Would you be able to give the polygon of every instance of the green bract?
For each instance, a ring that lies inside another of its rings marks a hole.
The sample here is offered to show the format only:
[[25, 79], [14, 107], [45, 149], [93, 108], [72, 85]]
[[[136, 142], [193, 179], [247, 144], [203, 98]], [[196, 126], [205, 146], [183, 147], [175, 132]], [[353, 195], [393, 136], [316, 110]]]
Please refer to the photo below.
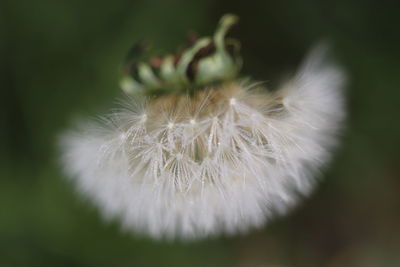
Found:
[[[122, 79], [120, 84], [125, 93], [136, 95], [137, 94], [145, 94], [186, 93], [198, 90], [208, 85], [231, 80], [235, 78], [241, 68], [242, 60], [238, 54], [239, 50], [239, 42], [233, 39], [225, 39], [227, 32], [238, 20], [237, 16], [230, 14], [226, 14], [221, 18], [217, 29], [212, 37], [204, 37], [195, 41], [193, 45], [177, 55], [167, 55], [161, 58], [157, 58], [158, 64], [152, 64], [149, 60], [137, 59], [128, 65], [128, 72]], [[138, 50], [143, 50], [143, 47], [139, 47]]]

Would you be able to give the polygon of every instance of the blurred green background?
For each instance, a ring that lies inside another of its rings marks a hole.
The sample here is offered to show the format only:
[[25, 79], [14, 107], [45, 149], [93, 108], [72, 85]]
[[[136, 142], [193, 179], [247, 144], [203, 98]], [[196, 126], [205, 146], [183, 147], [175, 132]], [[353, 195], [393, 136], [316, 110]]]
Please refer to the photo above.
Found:
[[[0, 266], [219, 266], [223, 267], [312, 266], [400, 266], [400, 74], [399, 5], [396, 1], [348, 0], [324, 1], [309, 0], [297, 1], [262, 0], [231, 1], [145, 0], [84, 1], [80, 0], [0, 0], [0, 11], [1, 123], [0, 211]], [[293, 71], [310, 47], [322, 38], [332, 42], [334, 55], [347, 70], [350, 80], [348, 91], [349, 119], [342, 146], [315, 193], [289, 215], [276, 220], [263, 229], [239, 237], [225, 237], [187, 244], [160, 242], [121, 232], [116, 222], [104, 223], [95, 208], [78, 197], [73, 188], [60, 171], [56, 146], [57, 136], [70, 125], [75, 116], [101, 114], [115, 106], [115, 97], [119, 95], [118, 81], [122, 59], [132, 44], [140, 40], [151, 40], [157, 48], [171, 51], [182, 42], [188, 30], [194, 30], [203, 35], [212, 33], [220, 16], [227, 12], [233, 12], [240, 16], [241, 22], [230, 34], [242, 41], [242, 52], [245, 62], [243, 72], [274, 86]]]

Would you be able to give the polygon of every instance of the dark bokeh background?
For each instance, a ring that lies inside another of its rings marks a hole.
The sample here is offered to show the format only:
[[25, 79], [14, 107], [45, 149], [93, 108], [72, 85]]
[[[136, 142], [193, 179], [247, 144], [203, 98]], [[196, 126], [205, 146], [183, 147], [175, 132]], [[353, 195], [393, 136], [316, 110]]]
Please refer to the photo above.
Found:
[[[396, 1], [348, 0], [324, 1], [309, 0], [297, 1], [263, 0], [230, 1], [146, 0], [133, 1], [123, 0], [106, 1], [60, 0], [0, 0], [0, 63], [1, 69], [0, 158], [0, 266], [219, 266], [223, 267], [312, 266], [400, 266], [400, 76], [399, 5]], [[333, 44], [335, 56], [347, 70], [350, 80], [348, 91], [349, 119], [342, 146], [315, 193], [288, 216], [276, 220], [264, 229], [242, 236], [208, 240], [189, 244], [158, 242], [120, 232], [118, 223], [103, 223], [94, 207], [77, 197], [72, 187], [63, 176], [57, 163], [56, 138], [69, 124], [74, 116], [100, 114], [112, 107], [119, 90], [117, 84], [122, 60], [132, 43], [143, 39], [152, 40], [156, 47], [170, 51], [182, 42], [187, 31], [193, 29], [202, 34], [211, 34], [221, 14], [234, 11], [242, 20], [231, 34], [242, 41], [245, 63], [243, 73], [268, 82], [272, 87], [293, 70], [310, 47], [323, 37]]]

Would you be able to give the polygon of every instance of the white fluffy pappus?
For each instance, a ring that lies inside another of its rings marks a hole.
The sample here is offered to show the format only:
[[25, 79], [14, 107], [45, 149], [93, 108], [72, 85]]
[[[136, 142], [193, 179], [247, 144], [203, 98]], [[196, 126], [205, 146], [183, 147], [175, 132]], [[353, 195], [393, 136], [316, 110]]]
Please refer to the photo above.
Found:
[[112, 114], [101, 122], [84, 124], [79, 130], [65, 133], [62, 137], [63, 164], [67, 173], [77, 185], [78, 189], [95, 203], [106, 218], [119, 218], [124, 228], [156, 238], [173, 238], [194, 239], [222, 233], [231, 234], [262, 226], [276, 214], [283, 214], [297, 203], [300, 196], [309, 194], [314, 185], [318, 172], [329, 160], [332, 148], [336, 146], [345, 115], [343, 93], [344, 75], [338, 67], [325, 59], [325, 49], [315, 49], [292, 80], [276, 91], [269, 92], [260, 86], [249, 87], [239, 82], [228, 83], [198, 91], [194, 96], [178, 95], [166, 95], [151, 99], [126, 99], [127, 107]]

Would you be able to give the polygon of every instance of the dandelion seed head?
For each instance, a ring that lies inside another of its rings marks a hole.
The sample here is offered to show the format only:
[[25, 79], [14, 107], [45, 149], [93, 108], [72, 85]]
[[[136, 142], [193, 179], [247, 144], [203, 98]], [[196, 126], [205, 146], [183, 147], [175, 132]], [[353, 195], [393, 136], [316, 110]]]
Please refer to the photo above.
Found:
[[[65, 135], [63, 140], [65, 153], [64, 164], [67, 170], [76, 181], [81, 191], [87, 192], [107, 218], [117, 217], [122, 218], [123, 226], [137, 232], [145, 232], [156, 238], [196, 238], [220, 233], [231, 234], [262, 226], [277, 214], [283, 214], [297, 203], [300, 196], [307, 194], [313, 189], [317, 173], [330, 157], [330, 151], [337, 142], [337, 135], [344, 117], [341, 87], [343, 80], [337, 81], [337, 68], [312, 55], [311, 60], [321, 60], [313, 69], [306, 64], [290, 84], [276, 92], [279, 98], [265, 91], [262, 99], [253, 97], [260, 91], [249, 89], [237, 83], [226, 84], [216, 90], [201, 92], [194, 96], [191, 103], [182, 100], [178, 105], [170, 105], [162, 110], [167, 115], [183, 119], [167, 122], [167, 131], [163, 130], [166, 123], [159, 119], [159, 104], [150, 102], [145, 108], [147, 120], [144, 124], [128, 119], [140, 115], [135, 113], [136, 107], [127, 108], [120, 116], [111, 116], [114, 122], [94, 126], [90, 125], [78, 134]], [[192, 112], [188, 105], [197, 106], [204, 101], [212, 102], [196, 112], [200, 115], [195, 119], [186, 120]], [[276, 107], [277, 98], [284, 107], [279, 113], [268, 112]], [[113, 131], [125, 130], [119, 134], [119, 146], [115, 146]], [[200, 126], [194, 131], [185, 131], [195, 123]], [[158, 101], [173, 101], [168, 95]], [[240, 96], [241, 101], [239, 105], [234, 95]], [[317, 104], [322, 96], [324, 105]], [[235, 109], [228, 108], [234, 103]]]
[[[270, 93], [261, 83], [249, 84], [230, 77], [238, 71], [239, 60], [228, 58], [227, 66], [235, 66], [234, 73], [226, 73], [227, 67], [210, 74], [208, 64], [216, 60], [198, 62], [199, 82], [225, 79], [220, 83], [213, 83], [189, 94], [183, 93], [169, 93], [150, 98], [129, 97], [124, 102], [124, 108], [114, 112], [98, 123], [85, 123], [75, 131], [65, 133], [61, 139], [63, 155], [62, 162], [67, 175], [72, 178], [80, 192], [92, 201], [107, 219], [119, 219], [123, 228], [136, 233], [144, 233], [156, 239], [193, 239], [222, 234], [230, 235], [261, 227], [277, 215], [285, 214], [313, 189], [320, 171], [330, 159], [332, 149], [336, 147], [345, 115], [343, 92], [344, 74], [338, 66], [326, 59], [326, 51], [320, 47], [311, 54], [297, 73], [289, 82]], [[124, 91], [140, 90], [146, 85], [150, 91], [160, 85], [158, 80], [150, 74], [151, 68], [141, 65], [142, 80], [148, 84], [140, 84], [136, 81], [128, 80], [124, 81]], [[235, 17], [227, 17], [221, 22], [222, 28], [235, 21]], [[192, 50], [182, 57], [189, 57]]]

